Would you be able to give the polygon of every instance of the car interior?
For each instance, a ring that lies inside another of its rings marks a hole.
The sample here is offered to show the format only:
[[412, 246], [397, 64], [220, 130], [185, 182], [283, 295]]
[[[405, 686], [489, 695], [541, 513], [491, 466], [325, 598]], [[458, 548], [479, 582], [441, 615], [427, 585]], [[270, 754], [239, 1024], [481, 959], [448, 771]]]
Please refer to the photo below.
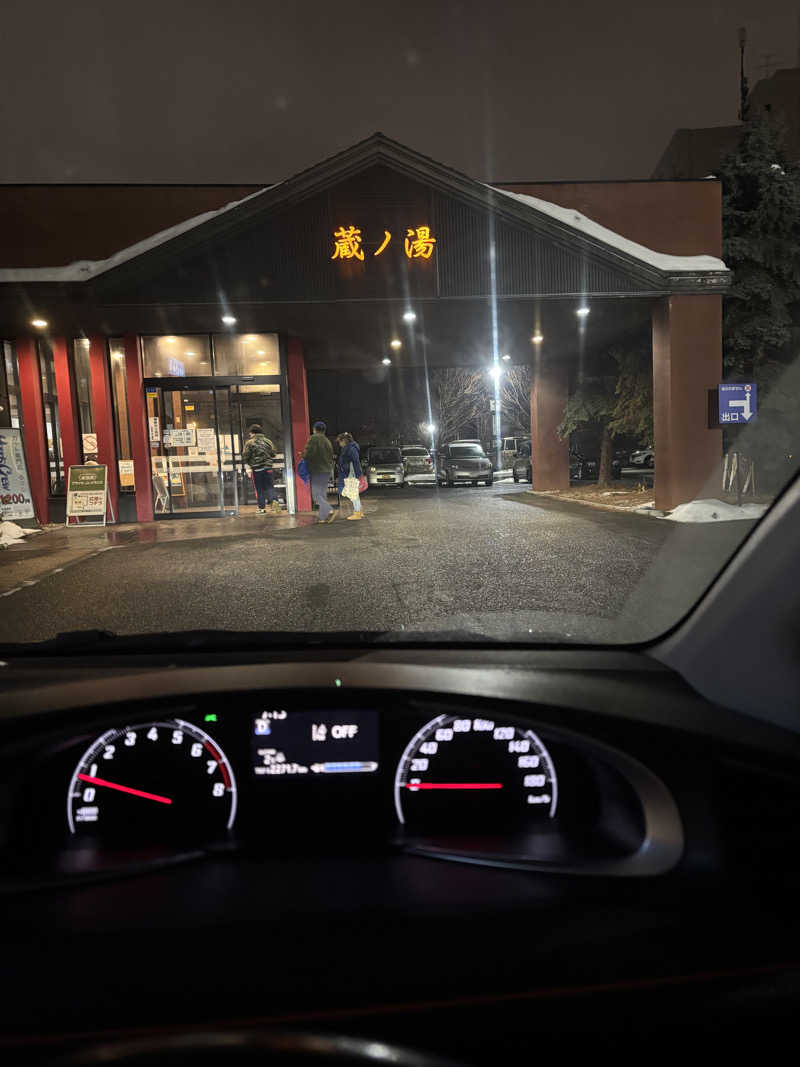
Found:
[[300, 644], [293, 634], [160, 635], [151, 641], [84, 634], [4, 651], [0, 815], [4, 1006], [0, 1046], [5, 1063], [390, 1062], [414, 1064], [528, 1062], [541, 1055], [588, 1053], [631, 1061], [710, 1046], [719, 1057], [791, 1046], [800, 973], [797, 910], [800, 801], [800, 671], [798, 655], [800, 482], [793, 481], [687, 616], [655, 642], [622, 648], [415, 642], [413, 635], [339, 635]]

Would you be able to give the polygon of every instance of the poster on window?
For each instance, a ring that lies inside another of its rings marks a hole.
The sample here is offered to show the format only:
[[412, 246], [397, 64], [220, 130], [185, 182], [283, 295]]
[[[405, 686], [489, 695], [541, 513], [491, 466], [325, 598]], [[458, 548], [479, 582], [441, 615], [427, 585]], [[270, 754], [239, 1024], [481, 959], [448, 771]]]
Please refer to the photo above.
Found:
[[158, 444], [160, 440], [160, 421], [158, 416], [149, 416], [149, 435], [151, 443], [155, 443]]
[[34, 518], [34, 511], [22, 440], [22, 431], [17, 428], [0, 428], [0, 518], [7, 520]]
[[200, 452], [217, 454], [217, 434], [215, 428], [201, 428], [196, 430], [197, 440], [197, 446]]

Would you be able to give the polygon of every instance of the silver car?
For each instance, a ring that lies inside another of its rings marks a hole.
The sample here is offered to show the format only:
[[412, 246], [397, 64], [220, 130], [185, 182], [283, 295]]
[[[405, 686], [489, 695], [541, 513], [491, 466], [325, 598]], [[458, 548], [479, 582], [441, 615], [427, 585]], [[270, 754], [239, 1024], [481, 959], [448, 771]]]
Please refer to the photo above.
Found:
[[438, 478], [439, 484], [452, 486], [459, 482], [469, 482], [476, 487], [481, 480], [487, 485], [493, 485], [493, 471], [491, 462], [478, 442], [459, 441], [447, 445], [439, 455]]
[[401, 449], [405, 476], [411, 475], [433, 474], [433, 462], [429, 450], [423, 446], [417, 445], [412, 446], [406, 446]]
[[370, 486], [389, 485], [403, 486], [405, 478], [403, 458], [400, 447], [386, 446], [372, 446], [367, 450], [366, 461], [363, 465]]

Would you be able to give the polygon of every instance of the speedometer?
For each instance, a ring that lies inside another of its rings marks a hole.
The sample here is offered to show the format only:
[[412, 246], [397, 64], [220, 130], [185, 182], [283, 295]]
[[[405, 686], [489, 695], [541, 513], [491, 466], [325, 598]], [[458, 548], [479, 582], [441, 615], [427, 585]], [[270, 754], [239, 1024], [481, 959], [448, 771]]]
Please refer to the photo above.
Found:
[[175, 837], [207, 839], [232, 827], [237, 807], [236, 782], [229, 762], [217, 743], [199, 727], [178, 719], [142, 723], [110, 730], [94, 740], [81, 757], [70, 779], [67, 801], [67, 822], [72, 835], [90, 834], [108, 841], [165, 841]]
[[556, 771], [548, 750], [534, 731], [514, 723], [487, 718], [441, 715], [424, 725], [409, 742], [398, 764], [395, 780], [395, 805], [399, 820], [409, 830], [455, 834], [517, 831], [530, 829], [532, 824], [553, 817], [557, 811], [558, 791]]

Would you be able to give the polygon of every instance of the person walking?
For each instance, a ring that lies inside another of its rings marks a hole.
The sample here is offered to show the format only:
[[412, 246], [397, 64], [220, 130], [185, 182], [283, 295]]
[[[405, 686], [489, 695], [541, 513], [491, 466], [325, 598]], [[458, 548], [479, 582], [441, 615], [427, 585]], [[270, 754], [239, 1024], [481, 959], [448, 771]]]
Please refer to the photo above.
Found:
[[353, 509], [351, 514], [347, 516], [348, 521], [364, 519], [363, 512], [361, 506], [358, 483], [362, 475], [362, 469], [360, 463], [360, 447], [349, 432], [343, 432], [338, 435], [337, 439], [341, 450], [338, 460], [338, 490], [340, 494], [351, 500]]
[[334, 466], [334, 457], [332, 445], [326, 435], [326, 424], [320, 420], [313, 424], [313, 433], [307, 442], [302, 454], [307, 464], [310, 476], [312, 498], [319, 506], [319, 522], [330, 523], [335, 519], [336, 513], [328, 502], [328, 486]]
[[278, 514], [282, 511], [275, 492], [272, 467], [275, 456], [275, 449], [271, 440], [264, 435], [262, 428], [259, 424], [254, 424], [249, 427], [249, 436], [242, 453], [243, 462], [251, 467], [254, 484], [260, 513], [266, 514], [268, 504], [272, 514]]

